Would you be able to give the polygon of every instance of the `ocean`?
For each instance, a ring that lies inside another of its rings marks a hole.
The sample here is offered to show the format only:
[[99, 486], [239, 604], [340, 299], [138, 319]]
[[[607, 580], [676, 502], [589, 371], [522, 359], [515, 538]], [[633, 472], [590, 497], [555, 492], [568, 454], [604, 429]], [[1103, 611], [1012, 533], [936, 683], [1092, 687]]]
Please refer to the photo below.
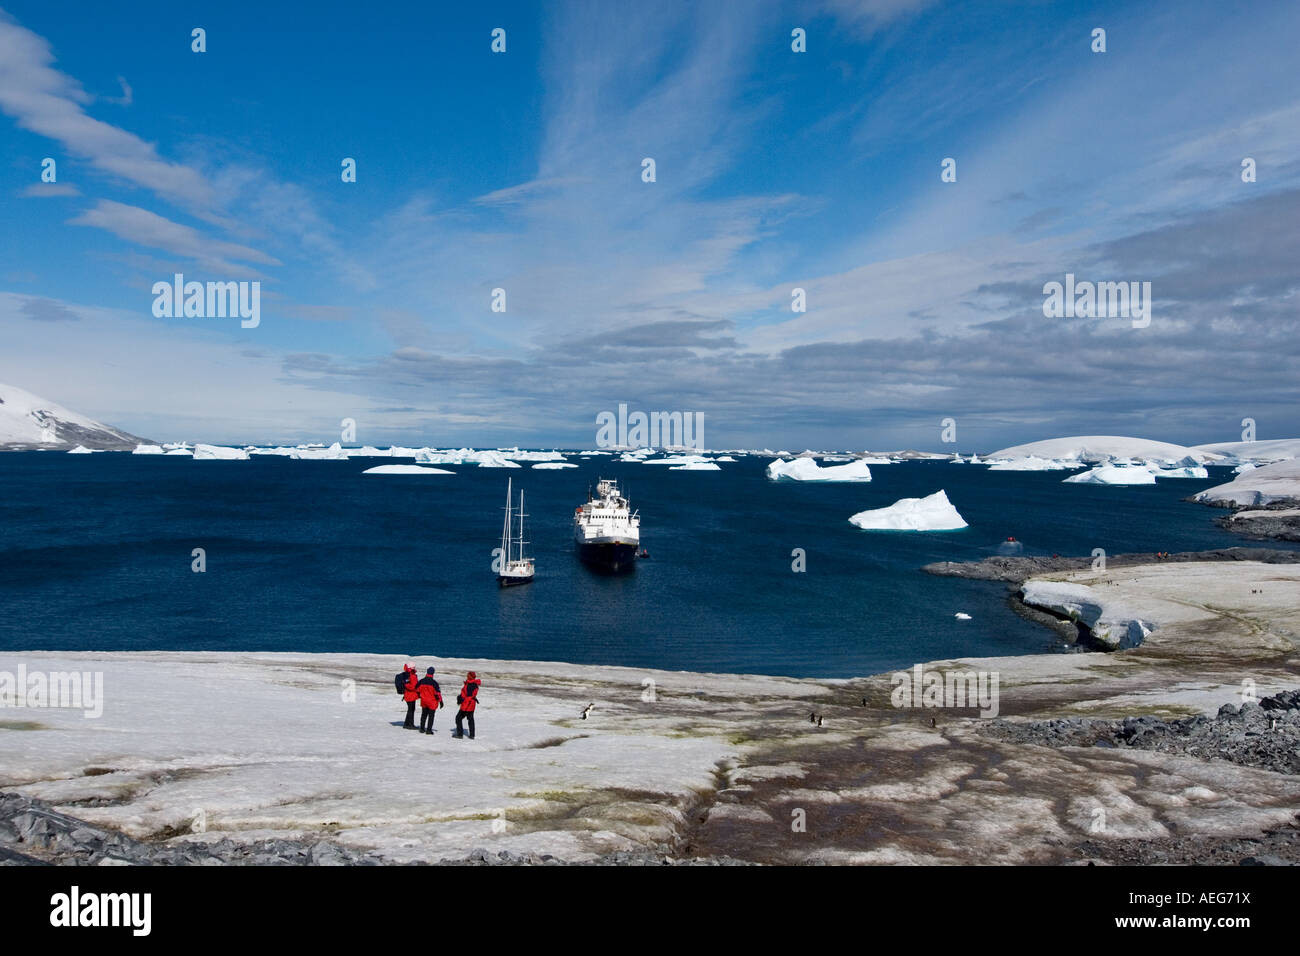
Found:
[[[362, 476], [362, 471], [389, 459], [202, 461], [181, 457], [25, 452], [0, 455], [0, 651], [41, 649], [388, 652], [407, 655], [546, 660], [680, 670], [838, 678], [867, 675], [939, 658], [1037, 653], [1064, 649], [1056, 636], [1010, 611], [1004, 584], [929, 576], [918, 569], [932, 560], [972, 560], [993, 554], [1009, 535], [1021, 541], [1027, 555], [1177, 551], [1250, 544], [1214, 526], [1215, 510], [1182, 499], [1232, 476], [1227, 468], [1210, 468], [1210, 480], [1162, 480], [1154, 486], [1110, 487], [1062, 484], [1067, 472], [989, 472], [985, 467], [924, 460], [872, 467], [873, 482], [858, 484], [771, 482], [764, 477], [765, 458], [745, 457], [717, 472], [668, 471], [666, 467], [574, 458], [578, 469], [546, 470], [447, 466], [454, 476]], [[642, 517], [642, 543], [651, 556], [621, 577], [593, 573], [573, 555], [570, 518], [599, 477], [616, 477]], [[850, 514], [942, 489], [971, 527], [957, 532], [867, 532], [848, 524]], [[534, 584], [503, 590], [495, 584], [491, 551], [498, 545], [507, 476], [527, 494], [529, 552], [538, 562]], [[806, 572], [792, 571], [794, 549], [804, 549]], [[191, 570], [195, 548], [205, 551], [206, 571]]]

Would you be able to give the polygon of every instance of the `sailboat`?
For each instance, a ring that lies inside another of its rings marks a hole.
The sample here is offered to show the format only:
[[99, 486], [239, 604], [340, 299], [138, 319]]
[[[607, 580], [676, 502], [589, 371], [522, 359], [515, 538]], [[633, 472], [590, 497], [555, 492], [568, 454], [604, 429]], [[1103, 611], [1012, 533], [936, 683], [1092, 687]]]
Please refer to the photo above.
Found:
[[524, 496], [522, 489], [518, 511], [518, 534], [512, 538], [511, 532], [512, 514], [512, 480], [508, 478], [508, 485], [499, 559], [498, 584], [503, 587], [531, 583], [534, 576], [534, 562], [532, 558], [525, 558], [523, 552], [525, 541], [523, 536]]

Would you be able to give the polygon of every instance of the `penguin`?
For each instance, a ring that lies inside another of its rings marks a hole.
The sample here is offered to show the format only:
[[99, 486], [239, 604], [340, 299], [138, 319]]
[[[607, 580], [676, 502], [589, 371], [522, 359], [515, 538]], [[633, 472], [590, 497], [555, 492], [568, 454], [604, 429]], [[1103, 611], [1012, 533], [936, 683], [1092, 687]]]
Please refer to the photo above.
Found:
[[588, 704], [586, 708], [585, 707], [581, 714], [581, 719], [586, 720], [594, 708], [594, 702]]
[[823, 718], [822, 716], [818, 716], [817, 721], [817, 726], [820, 727], [823, 725]]
[[861, 699], [861, 706], [866, 708], [867, 704], [867, 700], [864, 696]]
[[817, 715], [813, 711], [809, 716], [810, 723], [815, 723], [817, 719]]

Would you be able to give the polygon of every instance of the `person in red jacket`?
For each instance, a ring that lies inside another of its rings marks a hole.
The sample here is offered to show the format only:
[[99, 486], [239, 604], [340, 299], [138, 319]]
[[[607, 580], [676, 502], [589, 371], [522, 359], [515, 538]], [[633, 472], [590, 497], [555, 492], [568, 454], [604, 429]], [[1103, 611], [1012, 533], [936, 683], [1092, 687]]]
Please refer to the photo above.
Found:
[[458, 740], [465, 736], [462, 726], [462, 721], [468, 721], [469, 739], [475, 739], [475, 725], [474, 714], [477, 704], [477, 696], [481, 683], [475, 672], [470, 671], [457, 698], [460, 708], [455, 719], [456, 729], [452, 736]]
[[407, 710], [403, 729], [417, 729], [414, 721], [415, 705], [418, 698], [416, 669], [409, 663], [403, 666], [407, 674], [407, 680], [403, 694], [403, 699], [407, 705]]
[[421, 733], [434, 734], [434, 718], [438, 708], [444, 705], [439, 685], [434, 677], [435, 667], [429, 667], [424, 678], [418, 682], [417, 689], [422, 709], [419, 729]]

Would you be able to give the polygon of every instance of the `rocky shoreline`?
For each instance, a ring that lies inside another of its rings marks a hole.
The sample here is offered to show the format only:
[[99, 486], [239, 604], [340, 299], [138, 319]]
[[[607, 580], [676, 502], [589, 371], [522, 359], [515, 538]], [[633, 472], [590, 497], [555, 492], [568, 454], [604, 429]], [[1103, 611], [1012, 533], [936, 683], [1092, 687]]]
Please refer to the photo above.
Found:
[[1300, 501], [1288, 501], [1247, 509], [1241, 509], [1231, 514], [1216, 518], [1215, 523], [1229, 531], [1251, 539], [1300, 542]]
[[[1001, 581], [1019, 586], [1029, 579], [1042, 575], [1091, 570], [1094, 559], [1090, 557], [1046, 556], [992, 556], [977, 561], [961, 562], [937, 562], [925, 565], [920, 570], [933, 575], [979, 580]], [[1113, 569], [1153, 564], [1174, 564], [1194, 562], [1248, 561], [1269, 564], [1300, 564], [1300, 552], [1258, 547], [1231, 547], [1201, 551], [1169, 553], [1158, 559], [1151, 553], [1131, 553], [1108, 555], [1105, 560], [1107, 569]]]

